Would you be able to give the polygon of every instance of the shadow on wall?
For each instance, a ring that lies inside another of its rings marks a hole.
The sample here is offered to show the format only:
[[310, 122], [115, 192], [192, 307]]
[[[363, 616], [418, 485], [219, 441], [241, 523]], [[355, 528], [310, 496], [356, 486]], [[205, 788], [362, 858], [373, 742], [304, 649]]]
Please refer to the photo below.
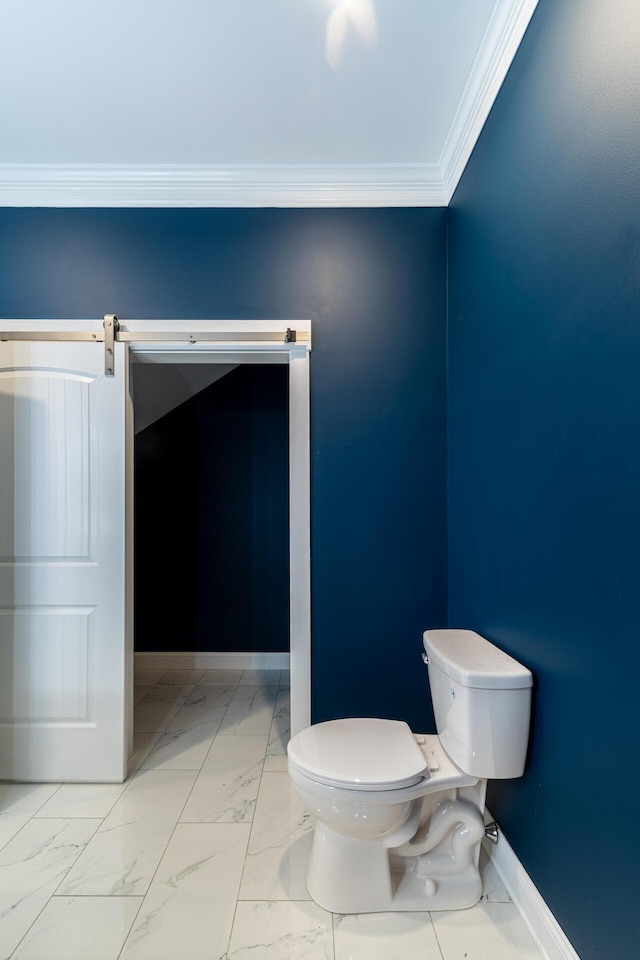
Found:
[[288, 369], [285, 365], [244, 365], [236, 368], [137, 434], [135, 448], [135, 643], [137, 651], [235, 651], [242, 652], [289, 651], [288, 398]]

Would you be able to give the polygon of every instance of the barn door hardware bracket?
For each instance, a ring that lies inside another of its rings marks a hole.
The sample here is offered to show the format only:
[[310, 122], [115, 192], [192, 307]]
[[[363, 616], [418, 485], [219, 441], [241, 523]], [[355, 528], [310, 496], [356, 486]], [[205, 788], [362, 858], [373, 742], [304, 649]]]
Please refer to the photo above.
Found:
[[287, 328], [284, 337], [284, 343], [287, 344], [291, 343], [296, 344], [302, 343], [306, 344], [310, 344], [310, 336], [309, 331]]
[[114, 377], [114, 348], [115, 338], [119, 328], [119, 321], [115, 315], [105, 315], [103, 323], [104, 331], [105, 357], [105, 376]]

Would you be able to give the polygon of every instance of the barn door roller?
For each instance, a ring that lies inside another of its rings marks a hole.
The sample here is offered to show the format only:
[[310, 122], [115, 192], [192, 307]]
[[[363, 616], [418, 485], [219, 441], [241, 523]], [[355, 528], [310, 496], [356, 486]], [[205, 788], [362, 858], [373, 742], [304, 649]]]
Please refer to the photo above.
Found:
[[104, 332], [105, 354], [105, 376], [114, 376], [114, 348], [115, 338], [119, 328], [119, 321], [115, 315], [105, 315], [103, 323]]

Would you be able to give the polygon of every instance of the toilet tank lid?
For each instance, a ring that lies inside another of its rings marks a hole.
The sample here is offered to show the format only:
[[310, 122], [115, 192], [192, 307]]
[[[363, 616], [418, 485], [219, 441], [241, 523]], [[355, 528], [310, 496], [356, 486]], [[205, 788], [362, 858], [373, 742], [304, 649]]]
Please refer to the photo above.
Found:
[[532, 673], [516, 660], [473, 631], [460, 629], [426, 630], [423, 635], [424, 650], [429, 657], [441, 670], [464, 686], [489, 689], [513, 689], [531, 687], [533, 683]]

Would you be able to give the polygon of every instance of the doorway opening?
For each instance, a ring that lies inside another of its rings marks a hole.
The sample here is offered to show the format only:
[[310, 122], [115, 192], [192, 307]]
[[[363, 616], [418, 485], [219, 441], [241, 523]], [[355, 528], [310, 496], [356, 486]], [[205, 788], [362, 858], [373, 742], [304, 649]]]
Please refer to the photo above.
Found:
[[[176, 648], [164, 629], [153, 638], [141, 620], [145, 607], [150, 610], [163, 588], [136, 565], [147, 598], [136, 611], [137, 641], [136, 662], [171, 669], [184, 667], [290, 669], [292, 735], [311, 723], [310, 644], [310, 427], [309, 360], [312, 330], [309, 321], [296, 321], [297, 334], [289, 332], [289, 323], [278, 321], [232, 322], [203, 320], [189, 326], [198, 330], [187, 338], [172, 321], [136, 321], [127, 324], [133, 402], [129, 413], [130, 463], [135, 462], [134, 411], [136, 382], [164, 383], [164, 402], [168, 402], [169, 378], [187, 380], [194, 397], [189, 399], [192, 434], [207, 421], [211, 427], [213, 409], [224, 401], [235, 405], [236, 431], [228, 420], [218, 438], [238, 460], [249, 457], [239, 449], [253, 433], [252, 471], [266, 481], [252, 506], [253, 537], [249, 536], [248, 518], [240, 510], [235, 539], [232, 513], [222, 510], [225, 486], [229, 493], [233, 471], [224, 471], [209, 449], [208, 463], [200, 463], [200, 491], [210, 478], [215, 495], [209, 497], [208, 508], [226, 528], [233, 555], [224, 557], [224, 536], [213, 549], [211, 537], [197, 529], [197, 516], [190, 518], [187, 532], [207, 554], [209, 573], [218, 577], [215, 590], [209, 590], [204, 566], [193, 572], [199, 579], [191, 621], [197, 649]], [[147, 528], [155, 522], [155, 540], [160, 535], [163, 497], [169, 501], [176, 493], [156, 478], [153, 502], [161, 504], [156, 511], [136, 502]], [[178, 496], [184, 499], [177, 517], [196, 512], [193, 494], [180, 479]], [[129, 550], [133, 556], [135, 502], [131, 498], [128, 528]], [[139, 455], [154, 431], [150, 422], [139, 433], [150, 432], [147, 438], [138, 438]], [[133, 596], [134, 584], [130, 579], [129, 620], [134, 623]], [[247, 480], [248, 466], [242, 482], [247, 497], [252, 497]], [[144, 424], [149, 412], [138, 409], [138, 424]], [[237, 613], [248, 598], [251, 609]], [[288, 458], [281, 455], [286, 436]], [[169, 374], [147, 368], [169, 368]], [[240, 498], [240, 490], [231, 489], [232, 496]], [[161, 611], [156, 603], [156, 622]], [[128, 642], [133, 656], [133, 637]]]
[[275, 670], [289, 669], [289, 387], [287, 366], [280, 364], [131, 364], [135, 441], [134, 552], [134, 650], [143, 659], [176, 668], [259, 668]]

